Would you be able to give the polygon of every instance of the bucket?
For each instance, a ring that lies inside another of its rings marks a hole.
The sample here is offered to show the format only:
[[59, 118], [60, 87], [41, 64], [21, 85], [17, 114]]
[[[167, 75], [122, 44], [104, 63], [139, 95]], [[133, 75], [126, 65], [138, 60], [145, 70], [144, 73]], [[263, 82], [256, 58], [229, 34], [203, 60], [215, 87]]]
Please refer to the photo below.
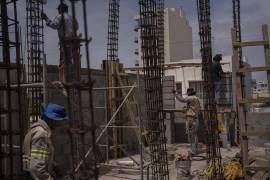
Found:
[[176, 177], [177, 180], [190, 180], [191, 178], [190, 173], [191, 165], [191, 161], [175, 161]]
[[270, 143], [264, 143], [265, 151], [265, 155], [267, 160], [270, 161]]

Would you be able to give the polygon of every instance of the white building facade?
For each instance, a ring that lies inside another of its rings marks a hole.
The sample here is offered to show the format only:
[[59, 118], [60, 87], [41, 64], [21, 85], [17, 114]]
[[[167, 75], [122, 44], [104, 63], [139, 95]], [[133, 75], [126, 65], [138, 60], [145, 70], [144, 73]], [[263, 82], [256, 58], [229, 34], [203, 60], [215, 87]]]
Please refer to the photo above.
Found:
[[[175, 83], [175, 88], [179, 94], [186, 96], [186, 92], [189, 87], [194, 88], [197, 93], [197, 95], [202, 101], [203, 97], [203, 85], [202, 72], [201, 59], [191, 59], [189, 60], [181, 60], [181, 62], [167, 63], [165, 65], [165, 76], [173, 76]], [[223, 60], [221, 62], [223, 70], [225, 73], [227, 79], [223, 79], [223, 86], [226, 86], [226, 94], [222, 97], [227, 101], [231, 101], [231, 105], [235, 107], [235, 101], [236, 99], [235, 94], [236, 90], [235, 75], [235, 70], [232, 63], [232, 56], [223, 56]], [[251, 74], [247, 73], [245, 77], [246, 97], [252, 97], [252, 87]], [[176, 101], [176, 108], [180, 108], [183, 104]], [[245, 58], [245, 66], [250, 66]]]

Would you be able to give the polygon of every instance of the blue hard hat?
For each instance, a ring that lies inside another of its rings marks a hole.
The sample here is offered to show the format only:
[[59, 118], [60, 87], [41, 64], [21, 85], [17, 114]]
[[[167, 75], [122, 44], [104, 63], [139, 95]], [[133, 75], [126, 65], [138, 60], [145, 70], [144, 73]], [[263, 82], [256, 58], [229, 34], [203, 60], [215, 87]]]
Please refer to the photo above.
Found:
[[48, 104], [47, 108], [44, 109], [42, 113], [42, 116], [44, 120], [50, 119], [52, 120], [59, 121], [68, 120], [68, 117], [66, 116], [65, 107], [57, 104], [53, 104], [52, 103]]

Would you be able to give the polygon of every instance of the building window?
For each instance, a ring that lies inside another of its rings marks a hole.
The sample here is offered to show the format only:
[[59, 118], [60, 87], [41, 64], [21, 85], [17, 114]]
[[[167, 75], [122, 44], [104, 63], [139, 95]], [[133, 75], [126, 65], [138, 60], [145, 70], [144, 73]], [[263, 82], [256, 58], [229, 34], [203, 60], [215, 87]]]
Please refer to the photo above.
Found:
[[182, 95], [182, 83], [181, 82], [177, 82], [176, 85], [176, 90], [179, 95]]
[[203, 82], [201, 81], [190, 81], [189, 83], [189, 87], [194, 89], [196, 91], [196, 95], [200, 98], [203, 99]]

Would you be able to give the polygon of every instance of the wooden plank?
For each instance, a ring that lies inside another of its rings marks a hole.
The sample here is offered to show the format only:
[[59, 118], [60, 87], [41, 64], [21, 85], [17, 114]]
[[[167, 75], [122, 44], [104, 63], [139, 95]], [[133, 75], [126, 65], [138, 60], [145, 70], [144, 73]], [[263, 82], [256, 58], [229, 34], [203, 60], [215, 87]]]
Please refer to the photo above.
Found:
[[[238, 68], [240, 67], [240, 61], [242, 61], [238, 58], [238, 54], [239, 46], [234, 45], [237, 41], [236, 29], [232, 29], [231, 34], [232, 38], [233, 54], [233, 55], [232, 59], [233, 67]], [[245, 133], [247, 132], [246, 125], [246, 119], [245, 115], [244, 106], [241, 106], [238, 102], [237, 107], [239, 123], [240, 133]], [[241, 135], [240, 139], [241, 145], [241, 153], [243, 160], [243, 166], [245, 167], [249, 165], [248, 158], [248, 142], [247, 138], [243, 138]], [[243, 99], [242, 88], [242, 83], [240, 75], [236, 76], [236, 97], [241, 97], [239, 98]]]
[[261, 130], [259, 131], [249, 131], [245, 133], [241, 133], [241, 135], [245, 137], [250, 136], [255, 136], [259, 137], [264, 136], [270, 137], [270, 131], [265, 130]]
[[257, 46], [262, 46], [269, 45], [269, 41], [264, 41], [265, 40], [261, 41], [254, 41], [240, 42], [234, 42], [233, 45], [235, 47], [242, 47]]
[[263, 98], [251, 99], [238, 99], [237, 102], [242, 105], [249, 103], [270, 103], [270, 98], [265, 98], [267, 97]]
[[[269, 43], [268, 43], [269, 44], [264, 46], [265, 62], [266, 66], [268, 66], [269, 68], [270, 64], [270, 52]], [[263, 25], [262, 28], [263, 39], [264, 41], [268, 41], [269, 42], [269, 38], [268, 29], [267, 25]], [[270, 70], [268, 70], [267, 73], [268, 88], [268, 92], [270, 95]]]
[[246, 171], [250, 170], [257, 171], [269, 171], [270, 170], [270, 166], [246, 166], [245, 169]]
[[240, 73], [252, 72], [265, 71], [270, 71], [270, 63], [269, 66], [259, 67], [249, 67], [237, 68], [239, 69], [235, 72]]

